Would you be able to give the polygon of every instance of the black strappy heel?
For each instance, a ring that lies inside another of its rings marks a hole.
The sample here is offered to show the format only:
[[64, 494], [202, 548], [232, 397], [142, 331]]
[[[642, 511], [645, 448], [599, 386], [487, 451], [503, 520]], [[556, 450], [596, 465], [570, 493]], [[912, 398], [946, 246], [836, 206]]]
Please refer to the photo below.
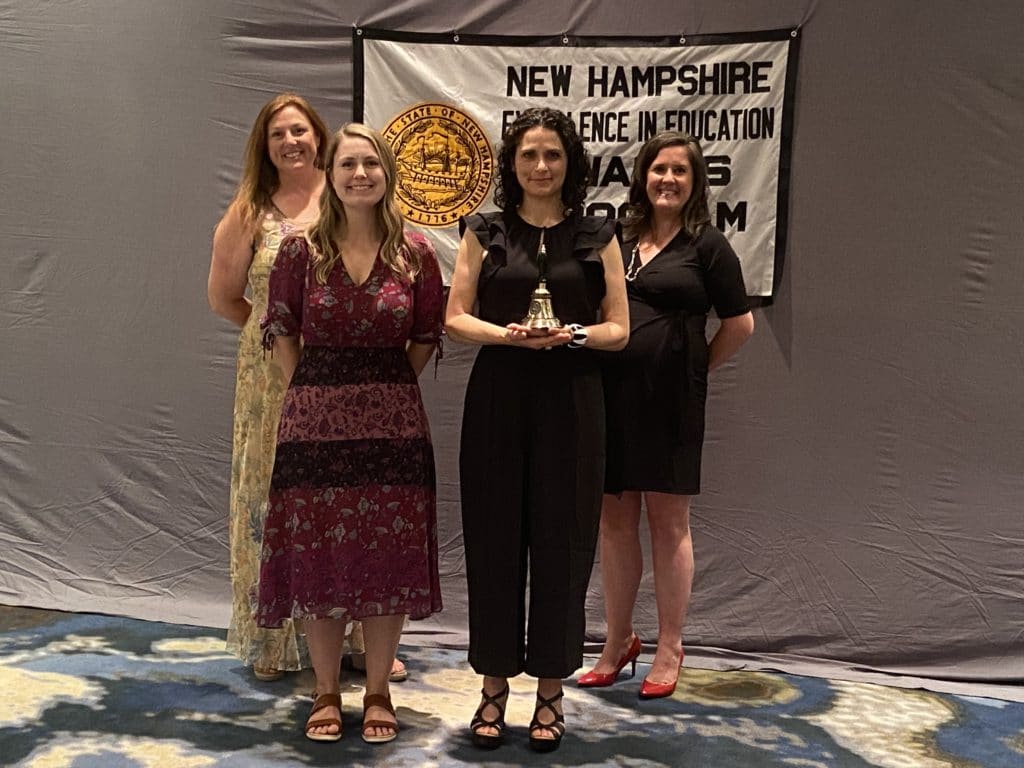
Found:
[[[504, 688], [493, 696], [488, 694], [485, 689], [481, 690], [482, 701], [475, 714], [470, 726], [474, 745], [483, 749], [494, 749], [503, 744], [505, 724], [505, 711], [510, 690], [507, 681]], [[484, 717], [484, 710], [489, 705], [494, 707], [497, 712], [497, 716], [491, 719]], [[493, 728], [498, 732], [494, 734], [478, 732], [483, 727]]]
[[[555, 709], [554, 704], [563, 698], [563, 691], [560, 691], [550, 698], [544, 698], [538, 693], [534, 715], [529, 727], [530, 734], [529, 745], [535, 752], [550, 752], [558, 749], [562, 738], [565, 732], [564, 715]], [[552, 723], [541, 723], [537, 717], [542, 709], [547, 709], [555, 716]], [[534, 735], [538, 730], [546, 730], [554, 733], [554, 738], [544, 738]]]

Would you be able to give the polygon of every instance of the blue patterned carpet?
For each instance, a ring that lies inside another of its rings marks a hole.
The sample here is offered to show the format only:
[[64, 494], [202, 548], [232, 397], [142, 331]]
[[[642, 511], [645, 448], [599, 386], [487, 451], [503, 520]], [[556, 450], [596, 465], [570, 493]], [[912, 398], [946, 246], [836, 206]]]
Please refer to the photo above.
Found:
[[312, 686], [311, 673], [294, 674], [274, 683], [260, 683], [223, 651], [222, 631], [100, 616], [0, 608], [0, 765], [39, 768], [178, 768], [347, 765], [364, 766], [692, 766], [756, 768], [760, 766], [890, 766], [894, 768], [1021, 768], [1024, 764], [1024, 704], [771, 673], [685, 670], [673, 698], [638, 703], [639, 678], [596, 691], [566, 686], [567, 734], [560, 751], [544, 757], [528, 750], [526, 725], [532, 712], [533, 687], [525, 677], [512, 682], [509, 742], [496, 752], [479, 752], [469, 743], [466, 726], [476, 705], [479, 682], [466, 665], [463, 652], [402, 647], [412, 677], [391, 689], [402, 729], [397, 741], [373, 748], [358, 738], [362, 678], [350, 675], [343, 680], [344, 738], [336, 744], [315, 744], [301, 736]]

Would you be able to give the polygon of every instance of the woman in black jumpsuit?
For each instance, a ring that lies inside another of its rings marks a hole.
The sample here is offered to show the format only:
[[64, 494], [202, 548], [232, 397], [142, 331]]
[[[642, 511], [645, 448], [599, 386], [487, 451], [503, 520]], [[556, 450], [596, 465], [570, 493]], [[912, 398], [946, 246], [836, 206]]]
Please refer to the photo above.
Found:
[[[530, 730], [530, 746], [543, 752], [557, 748], [564, 729], [560, 700], [562, 680], [580, 667], [585, 624], [584, 603], [596, 546], [605, 462], [604, 407], [601, 374], [593, 349], [620, 350], [627, 340], [628, 317], [621, 256], [609, 221], [579, 215], [589, 182], [589, 161], [571, 121], [561, 111], [528, 109], [508, 128], [499, 155], [499, 179], [494, 199], [501, 212], [467, 217], [453, 276], [446, 320], [447, 332], [453, 339], [482, 345], [467, 386], [460, 458], [463, 521], [469, 598], [470, 663], [484, 678], [481, 704], [471, 726], [474, 744], [490, 748], [502, 743], [509, 678], [525, 672], [538, 678], [537, 704]], [[540, 333], [521, 325], [541, 273], [537, 258], [541, 256], [554, 311], [564, 327]], [[529, 616], [526, 611], [526, 582], [530, 584]]]

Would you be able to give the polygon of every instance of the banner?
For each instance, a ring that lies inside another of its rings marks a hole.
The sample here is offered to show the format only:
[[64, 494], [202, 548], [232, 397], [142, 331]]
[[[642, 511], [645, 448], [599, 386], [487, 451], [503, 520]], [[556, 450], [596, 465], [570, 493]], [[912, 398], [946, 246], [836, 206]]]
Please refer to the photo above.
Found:
[[633, 162], [642, 143], [663, 130], [691, 133], [700, 141], [708, 165], [713, 223], [726, 234], [742, 262], [748, 295], [769, 303], [780, 279], [784, 253], [798, 34], [793, 30], [681, 38], [515, 37], [421, 34], [357, 28], [354, 33], [354, 118], [381, 130], [399, 157], [399, 205], [410, 223], [433, 241], [449, 276], [458, 242], [458, 219], [479, 209], [493, 209], [491, 198], [499, 138], [521, 109], [549, 106], [569, 113], [593, 158], [593, 188], [587, 202], [587, 213], [623, 216]]

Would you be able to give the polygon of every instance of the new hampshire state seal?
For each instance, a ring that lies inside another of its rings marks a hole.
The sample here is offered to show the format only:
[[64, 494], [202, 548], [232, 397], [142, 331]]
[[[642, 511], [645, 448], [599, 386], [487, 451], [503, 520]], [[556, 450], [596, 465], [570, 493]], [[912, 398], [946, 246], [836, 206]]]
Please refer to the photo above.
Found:
[[494, 169], [493, 155], [489, 139], [478, 123], [467, 113], [449, 104], [437, 103], [424, 103], [413, 106], [394, 117], [382, 132], [398, 159], [397, 196], [401, 212], [410, 222], [431, 228], [445, 228], [454, 225], [460, 217], [475, 212], [486, 199]]

